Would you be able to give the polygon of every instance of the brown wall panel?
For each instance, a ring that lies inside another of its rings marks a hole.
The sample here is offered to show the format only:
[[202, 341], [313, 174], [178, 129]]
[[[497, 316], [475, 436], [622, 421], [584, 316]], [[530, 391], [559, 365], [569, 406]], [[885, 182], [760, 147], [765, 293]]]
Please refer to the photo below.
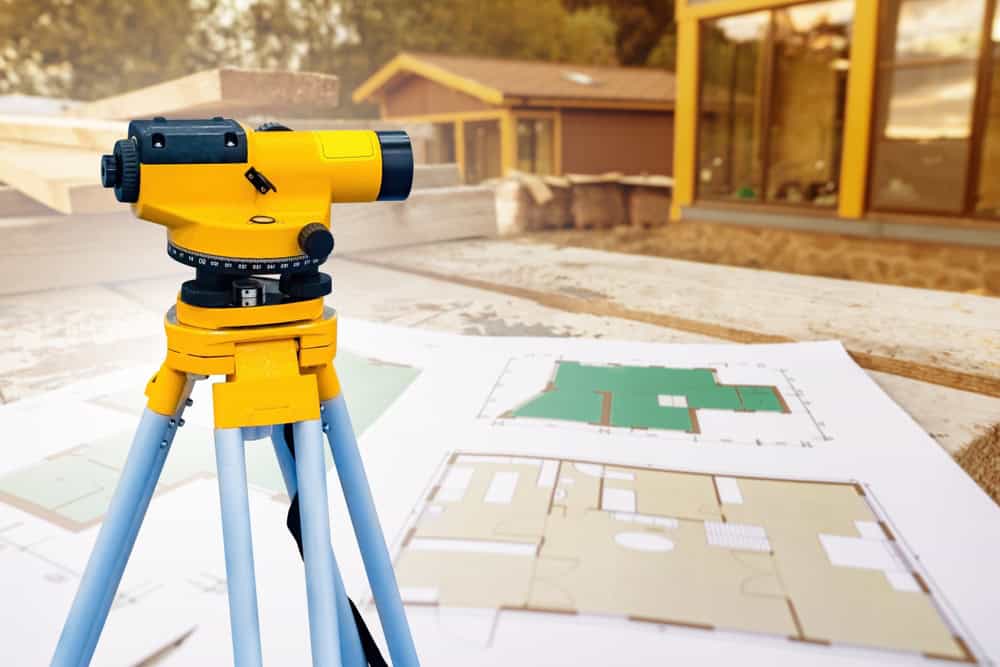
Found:
[[604, 110], [562, 110], [562, 172], [588, 174], [618, 171], [628, 174], [642, 173], [672, 175], [673, 157], [673, 116], [671, 112], [651, 112]]
[[386, 89], [385, 93], [386, 117], [405, 117], [441, 113], [488, 110], [493, 107], [475, 98], [421, 77], [411, 76]]

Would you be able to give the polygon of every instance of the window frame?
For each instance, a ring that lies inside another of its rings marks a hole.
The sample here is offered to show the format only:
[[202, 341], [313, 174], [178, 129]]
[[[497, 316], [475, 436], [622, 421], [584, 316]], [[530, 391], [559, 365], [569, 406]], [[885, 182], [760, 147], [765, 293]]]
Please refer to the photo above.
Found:
[[[977, 220], [1000, 222], [1000, 214], [992, 215], [978, 212], [976, 207], [982, 162], [983, 145], [989, 108], [993, 69], [992, 46], [992, 28], [1000, 0], [985, 0], [978, 52], [971, 57], [953, 56], [930, 57], [898, 62], [884, 63], [880, 58], [886, 43], [888, 30], [879, 30], [874, 47], [877, 60], [873, 85], [869, 121], [871, 129], [868, 147], [868, 179], [866, 185], [865, 209], [873, 213], [910, 215], [934, 218], [973, 218]], [[915, 68], [972, 63], [975, 67], [975, 88], [970, 111], [970, 130], [968, 154], [966, 158], [966, 180], [960, 211], [952, 212], [893, 206], [873, 206], [876, 143], [882, 139], [876, 134], [878, 105], [877, 98], [881, 86], [889, 76], [901, 69]], [[892, 30], [893, 39], [897, 33]]]
[[517, 123], [521, 120], [550, 120], [552, 124], [552, 153], [551, 160], [553, 176], [562, 176], [561, 165], [561, 114], [556, 110], [543, 110], [515, 108], [512, 113], [513, 117], [513, 130], [515, 134], [515, 150], [514, 161], [516, 169], [519, 159], [518, 148], [516, 142]]

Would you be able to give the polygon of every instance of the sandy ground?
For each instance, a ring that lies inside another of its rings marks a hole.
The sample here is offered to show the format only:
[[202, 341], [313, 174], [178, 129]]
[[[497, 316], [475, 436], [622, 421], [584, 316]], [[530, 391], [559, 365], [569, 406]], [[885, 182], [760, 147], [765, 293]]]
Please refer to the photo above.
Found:
[[862, 239], [854, 237], [774, 229], [752, 228], [712, 223], [679, 223], [651, 229], [623, 226], [609, 229], [541, 231], [528, 233], [527, 238], [552, 243], [613, 251], [853, 280], [1000, 296], [1000, 250], [902, 241]]
[[[912, 242], [862, 239], [852, 237], [706, 223], [682, 224], [649, 229], [625, 226], [608, 229], [541, 231], [524, 234], [527, 240], [634, 254], [668, 257], [695, 261], [888, 284], [966, 292], [995, 297], [1000, 296], [1000, 251]], [[1000, 504], [1000, 423], [964, 447], [955, 457], [961, 466]]]
[[1000, 424], [997, 424], [987, 432], [969, 444], [956, 456], [956, 460], [969, 474], [996, 502], [1000, 505]]

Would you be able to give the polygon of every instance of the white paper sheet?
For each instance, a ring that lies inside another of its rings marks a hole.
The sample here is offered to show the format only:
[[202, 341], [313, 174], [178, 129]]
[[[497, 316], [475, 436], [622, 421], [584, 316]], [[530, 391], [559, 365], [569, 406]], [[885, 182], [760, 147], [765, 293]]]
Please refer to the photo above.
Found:
[[[837, 342], [757, 346], [644, 344], [562, 339], [496, 339], [447, 336], [342, 319], [339, 346], [357, 356], [421, 369], [364, 430], [362, 451], [382, 525], [394, 555], [418, 651], [425, 665], [646, 665], [653, 661], [812, 665], [899, 664], [936, 660], [934, 654], [988, 662], [1000, 659], [1000, 578], [990, 576], [1000, 558], [1000, 510], [930, 438], [857, 367]], [[156, 496], [124, 584], [160, 583], [183, 603], [148, 603], [163, 635], [134, 631], [119, 611], [113, 612], [100, 649], [127, 661], [197, 626], [181, 646], [160, 658], [165, 665], [220, 664], [230, 659], [217, 498], [211, 473], [211, 416], [207, 383], [200, 383], [188, 421], [174, 445], [176, 488]], [[266, 440], [248, 444], [262, 635], [268, 664], [304, 664], [309, 658], [302, 566], [283, 527], [285, 504]], [[115, 412], [108, 428], [89, 426], [85, 434], [95, 456], [116, 450], [121, 415], [134, 418], [147, 372], [137, 368], [59, 391], [81, 417], [103, 409]], [[0, 537], [13, 544], [2, 517], [21, 511], [20, 539], [75, 572], [82, 567], [96, 528], [72, 532], [8, 505], [0, 498]], [[378, 624], [335, 475], [329, 475], [334, 547], [348, 590], [378, 634]], [[45, 421], [45, 401], [0, 406], [4, 451], [34, 431], [66, 435]], [[43, 643], [54, 641], [74, 586], [35, 598], [47, 621], [21, 619], [21, 628]], [[0, 548], [0, 590], [42, 587], [45, 576]], [[33, 459], [22, 452], [0, 460], [0, 480], [65, 451], [48, 438]], [[560, 367], [581, 370], [594, 384], [591, 395], [552, 396]], [[45, 664], [22, 643], [15, 642], [13, 664]], [[160, 623], [177, 606], [187, 610], [186, 623]], [[16, 618], [18, 603], [3, 601], [0, 613]], [[896, 609], [859, 624], [871, 609]], [[827, 583], [830, 604], [820, 604]]]

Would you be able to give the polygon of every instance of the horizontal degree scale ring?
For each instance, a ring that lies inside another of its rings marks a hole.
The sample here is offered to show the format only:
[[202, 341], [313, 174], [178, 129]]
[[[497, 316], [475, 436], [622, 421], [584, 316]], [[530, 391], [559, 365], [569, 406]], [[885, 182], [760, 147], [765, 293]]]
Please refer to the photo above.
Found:
[[266, 273], [283, 273], [305, 271], [311, 270], [325, 262], [326, 258], [314, 259], [306, 255], [280, 258], [242, 258], [218, 256], [185, 249], [168, 242], [167, 252], [170, 257], [186, 265], [199, 269], [211, 271], [245, 273], [249, 274]]

